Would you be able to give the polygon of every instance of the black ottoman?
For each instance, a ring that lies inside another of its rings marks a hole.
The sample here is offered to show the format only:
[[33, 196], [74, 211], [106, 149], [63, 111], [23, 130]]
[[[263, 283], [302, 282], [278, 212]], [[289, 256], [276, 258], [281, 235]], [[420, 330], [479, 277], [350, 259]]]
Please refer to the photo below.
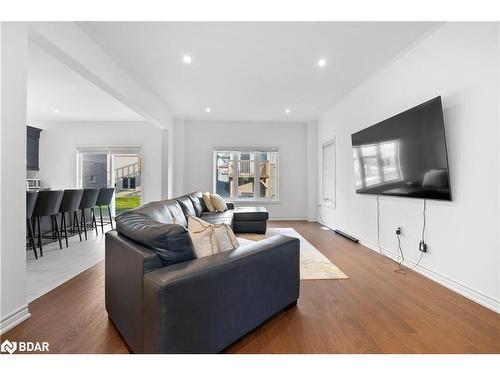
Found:
[[268, 211], [263, 207], [235, 207], [233, 213], [233, 231], [236, 233], [252, 233], [265, 234], [267, 227], [267, 221], [269, 217]]

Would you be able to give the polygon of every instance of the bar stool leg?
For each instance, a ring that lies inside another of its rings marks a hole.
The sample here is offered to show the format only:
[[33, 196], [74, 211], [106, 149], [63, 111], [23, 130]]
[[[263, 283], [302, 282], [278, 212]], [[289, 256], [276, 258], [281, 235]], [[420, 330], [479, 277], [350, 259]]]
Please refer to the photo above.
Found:
[[83, 229], [85, 236], [85, 240], [87, 240], [87, 233], [86, 220], [85, 209], [82, 209], [82, 214], [81, 216]]
[[60, 234], [57, 220], [57, 216], [52, 214], [55, 227], [55, 231], [56, 231], [59, 244], [61, 251], [62, 249], [62, 247], [61, 234]]
[[61, 224], [61, 233], [64, 232], [65, 241], [67, 249], [69, 247], [68, 244], [68, 237], [67, 228], [66, 217], [66, 213], [64, 212], [62, 213]]
[[98, 236], [98, 230], [95, 214], [95, 209], [93, 208], [91, 208], [92, 218], [92, 228], [94, 228], [95, 226], [96, 236]]
[[[78, 219], [77, 212], [75, 211], [73, 212], [74, 216], [74, 223], [76, 223], [76, 225], [80, 241], [81, 243], [82, 241], [82, 239], [80, 227]], [[74, 225], [73, 226], [74, 228]]]
[[110, 205], [107, 205], [109, 217], [112, 230], [113, 228], [114, 230], [113, 225], [113, 220], [111, 214]]
[[37, 221], [38, 237], [38, 243], [40, 251], [40, 256], [43, 257], [42, 237], [41, 224], [40, 220], [42, 219], [39, 217], [38, 217], [34, 219]]
[[33, 232], [33, 228], [32, 224], [31, 219], [27, 219], [28, 234], [29, 236], [30, 243], [33, 249], [35, 257], [35, 259], [38, 259], [37, 251], [36, 247], [35, 240]]
[[102, 234], [104, 234], [104, 230], [103, 227], [104, 227], [103, 223], [102, 208], [103, 207], [99, 206], [100, 216], [101, 228]]

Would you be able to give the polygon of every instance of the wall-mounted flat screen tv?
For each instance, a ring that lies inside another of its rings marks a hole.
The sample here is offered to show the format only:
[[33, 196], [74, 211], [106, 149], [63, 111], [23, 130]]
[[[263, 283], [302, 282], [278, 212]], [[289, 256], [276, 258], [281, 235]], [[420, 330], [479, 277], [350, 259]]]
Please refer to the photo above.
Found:
[[437, 97], [426, 102], [351, 135], [354, 165], [356, 192], [360, 194], [371, 194], [441, 200], [451, 200], [448, 162], [441, 97]]

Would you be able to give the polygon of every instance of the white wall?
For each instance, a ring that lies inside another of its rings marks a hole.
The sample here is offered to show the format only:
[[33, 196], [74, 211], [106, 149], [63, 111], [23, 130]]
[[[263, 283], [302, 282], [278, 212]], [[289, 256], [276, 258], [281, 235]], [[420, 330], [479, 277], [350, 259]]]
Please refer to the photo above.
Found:
[[310, 221], [318, 221], [318, 164], [317, 160], [318, 146], [317, 142], [318, 136], [318, 125], [317, 121], [307, 122], [307, 219]]
[[[453, 202], [428, 201], [426, 238], [430, 252], [424, 256], [418, 271], [493, 309], [500, 310], [499, 244], [499, 49], [497, 23], [451, 23], [442, 26], [378, 74], [335, 105], [320, 118], [318, 133], [318, 145], [336, 135], [337, 145], [337, 209], [322, 208], [322, 217], [328, 226], [342, 229], [354, 235], [373, 247], [376, 242], [376, 196], [364, 196], [355, 194], [350, 134], [438, 95], [442, 95], [448, 148]], [[387, 251], [396, 251], [394, 230], [398, 225], [403, 227], [403, 248], [411, 263], [419, 258], [418, 243], [422, 225], [422, 200], [381, 197], [381, 245]]]
[[27, 27], [23, 24], [2, 22], [0, 26], [0, 45], [1, 49], [0, 64], [0, 84], [1, 88], [0, 101], [0, 115], [1, 119], [0, 134], [0, 333], [14, 326], [30, 316], [28, 310], [26, 298], [26, 265], [25, 261], [26, 193], [25, 177], [26, 159], [26, 125], [27, 67]]
[[126, 122], [122, 123], [106, 122], [81, 122], [76, 123], [53, 123], [40, 126], [45, 129], [41, 132], [40, 143], [40, 170], [38, 175], [42, 182], [42, 186], [54, 189], [75, 188], [77, 176], [76, 161], [76, 147], [95, 146], [142, 146], [143, 152], [142, 203], [161, 199], [165, 194], [164, 184], [167, 179], [164, 175], [169, 171], [164, 165], [167, 161], [164, 155], [166, 145], [164, 132], [167, 131], [145, 122]]
[[217, 122], [191, 121], [177, 122], [177, 127], [183, 127], [177, 133], [177, 139], [182, 140], [182, 152], [175, 156], [183, 159], [176, 162], [177, 170], [183, 171], [182, 186], [177, 186], [177, 190], [187, 193], [197, 190], [213, 191], [213, 148], [220, 146], [278, 146], [280, 151], [279, 162], [279, 185], [280, 203], [258, 204], [266, 207], [270, 213], [271, 219], [303, 219], [307, 217], [307, 132], [306, 123]]

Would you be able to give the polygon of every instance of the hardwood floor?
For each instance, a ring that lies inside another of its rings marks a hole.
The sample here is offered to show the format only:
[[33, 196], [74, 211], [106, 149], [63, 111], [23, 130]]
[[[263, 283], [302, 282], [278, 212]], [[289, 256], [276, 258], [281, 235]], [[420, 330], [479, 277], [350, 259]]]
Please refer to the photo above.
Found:
[[[394, 272], [395, 264], [361, 245], [355, 244], [331, 232], [322, 231], [318, 224], [302, 221], [270, 222], [272, 227], [292, 227], [333, 262], [351, 278], [344, 280], [324, 280], [302, 281], [300, 298], [297, 307], [276, 316], [229, 347], [225, 352], [232, 353], [500, 353], [500, 315], [481, 306], [411, 271], [404, 275]], [[32, 317], [5, 334], [1, 339], [39, 341], [49, 341], [51, 353], [128, 353], [127, 348], [107, 316], [104, 306], [104, 264], [100, 263], [31, 303], [30, 310]]]

